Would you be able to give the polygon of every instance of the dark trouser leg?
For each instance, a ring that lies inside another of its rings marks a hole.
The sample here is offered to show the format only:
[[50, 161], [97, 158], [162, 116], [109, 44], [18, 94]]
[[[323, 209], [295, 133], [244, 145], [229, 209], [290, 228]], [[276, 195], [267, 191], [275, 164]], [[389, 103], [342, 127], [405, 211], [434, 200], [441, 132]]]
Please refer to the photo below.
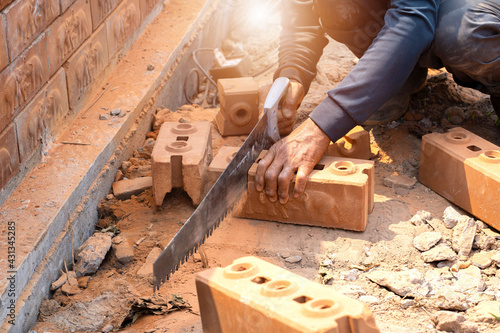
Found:
[[438, 23], [432, 49], [433, 54], [439, 58], [458, 84], [479, 90], [484, 93], [491, 95], [497, 102], [496, 112], [500, 114], [500, 106], [498, 101], [500, 97], [500, 3], [496, 0], [443, 0], [440, 7]]

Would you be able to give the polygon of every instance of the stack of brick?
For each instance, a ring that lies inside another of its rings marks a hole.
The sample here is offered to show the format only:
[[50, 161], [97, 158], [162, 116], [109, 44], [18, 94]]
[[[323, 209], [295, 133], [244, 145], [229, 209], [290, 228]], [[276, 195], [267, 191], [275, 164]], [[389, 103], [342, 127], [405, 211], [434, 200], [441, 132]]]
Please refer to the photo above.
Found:
[[160, 0], [23, 0], [9, 1], [0, 1], [0, 180], [0, 189], [4, 188], [10, 180], [33, 155], [46, 139], [57, 134], [85, 105], [92, 92], [92, 87], [99, 83], [107, 66]]

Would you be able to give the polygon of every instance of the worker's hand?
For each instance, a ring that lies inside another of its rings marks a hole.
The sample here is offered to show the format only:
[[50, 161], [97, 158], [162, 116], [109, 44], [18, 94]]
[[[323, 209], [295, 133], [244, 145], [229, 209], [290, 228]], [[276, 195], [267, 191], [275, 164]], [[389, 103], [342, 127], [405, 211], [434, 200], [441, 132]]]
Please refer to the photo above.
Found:
[[308, 176], [315, 166], [323, 156], [327, 149], [330, 142], [329, 138], [311, 119], [307, 119], [296, 129], [288, 136], [284, 138], [272, 146], [268, 152], [258, 164], [256, 175], [256, 191], [264, 191], [271, 202], [275, 202], [279, 198], [280, 203], [286, 203], [289, 198], [289, 191], [290, 183], [297, 171], [295, 186], [293, 194], [297, 199], [304, 191]]
[[[288, 91], [278, 112], [278, 126], [280, 135], [288, 135], [292, 131], [296, 121], [297, 110], [301, 103], [305, 95], [303, 85], [296, 81], [290, 81], [290, 85]], [[261, 103], [260, 107], [263, 109], [264, 102], [268, 94], [272, 84], [264, 86], [259, 89], [259, 95]]]

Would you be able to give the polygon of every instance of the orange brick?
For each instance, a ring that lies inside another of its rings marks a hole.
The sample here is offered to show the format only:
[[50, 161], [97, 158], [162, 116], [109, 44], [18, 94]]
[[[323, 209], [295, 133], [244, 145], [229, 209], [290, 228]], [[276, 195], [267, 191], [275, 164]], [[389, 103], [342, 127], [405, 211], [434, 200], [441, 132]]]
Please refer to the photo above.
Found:
[[107, 65], [109, 61], [107, 43], [107, 38], [105, 26], [103, 26], [93, 34], [68, 60], [64, 66], [66, 70], [68, 84], [69, 98], [71, 108], [75, 107], [79, 99], [88, 91], [92, 84], [102, 71]]
[[14, 124], [10, 124], [4, 131], [0, 133], [0, 189], [4, 187], [13, 176], [18, 172], [20, 167], [17, 140], [15, 128]]
[[111, 57], [120, 49], [128, 38], [134, 32], [141, 22], [141, 17], [139, 0], [127, 0], [119, 5], [106, 21], [106, 25], [108, 42], [109, 53]]
[[324, 156], [309, 176], [305, 191], [301, 197], [294, 199], [292, 193], [294, 182], [290, 185], [290, 200], [285, 204], [269, 201], [265, 192], [256, 192], [254, 180], [257, 166], [255, 163], [249, 170], [247, 197], [240, 211], [235, 214], [240, 217], [282, 222], [361, 231], [365, 230], [369, 213], [373, 210], [374, 194], [374, 163], [370, 161]]
[[78, 0], [75, 4], [70, 7], [66, 12], [52, 23], [48, 29], [48, 43], [50, 74], [55, 73], [67, 58], [89, 37], [92, 32], [92, 25], [90, 8], [90, 4], [84, 0]]
[[0, 16], [0, 71], [5, 68], [8, 63], [7, 45], [6, 40], [5, 28], [4, 25], [3, 20], [1, 20], [2, 17]]
[[25, 163], [36, 149], [39, 147], [43, 140], [43, 136], [47, 134], [46, 131], [47, 122], [45, 103], [45, 91], [40, 91], [19, 115], [17, 116], [15, 121], [17, 130], [19, 145], [19, 152], [21, 163]]
[[433, 133], [424, 136], [422, 142], [419, 181], [447, 199], [454, 203], [496, 229], [500, 229], [500, 147], [497, 146], [462, 128], [453, 128], [447, 134]]
[[255, 257], [246, 257], [235, 260], [231, 265], [224, 268], [215, 268], [199, 273], [196, 278], [196, 285], [203, 329], [205, 333], [218, 332], [222, 333], [245, 332], [271, 333], [330, 332], [373, 333], [380, 332], [371, 311], [362, 303], [336, 292], [331, 288], [314, 282]]
[[104, 20], [116, 7], [122, 0], [90, 0], [92, 15], [92, 22], [93, 30], [96, 30], [99, 26]]
[[69, 109], [68, 91], [67, 88], [65, 71], [61, 68], [49, 81], [47, 87], [45, 100], [46, 120], [46, 125], [48, 126], [50, 133], [54, 136], [59, 133], [64, 124], [64, 120], [68, 113]]
[[60, 13], [60, 9], [59, 0], [22, 0], [15, 3], [5, 10], [7, 26], [7, 37], [10, 59], [14, 59], [57, 17]]
[[220, 103], [220, 110], [215, 119], [219, 131], [223, 136], [236, 135], [245, 135], [250, 133], [258, 121], [259, 117], [258, 102], [259, 104], [258, 84], [255, 79], [248, 77], [242, 77], [244, 78], [218, 79], [218, 91]]
[[14, 0], [0, 0], [0, 10], [7, 6], [7, 5], [13, 1]]
[[370, 137], [369, 133], [360, 126], [356, 126], [356, 127], [346, 134], [345, 136], [334, 143], [330, 143], [326, 155], [331, 156], [344, 157], [360, 159], [370, 159], [372, 156], [370, 142]]
[[239, 147], [222, 146], [219, 150], [217, 154], [213, 159], [209, 166], [208, 170], [209, 174], [209, 188], [211, 188], [228, 165], [235, 155], [239, 149]]
[[1, 96], [0, 103], [1, 114], [0, 119], [0, 130], [6, 125], [5, 120], [10, 121], [27, 103], [39, 91], [42, 86], [49, 78], [49, 72], [48, 68], [46, 35], [42, 34], [33, 45], [17, 58], [1, 75], [2, 77], [0, 83], [2, 86], [0, 92]]
[[199, 204], [202, 200], [207, 192], [208, 180], [208, 166], [212, 158], [211, 131], [211, 123], [204, 121], [190, 123], [181, 123], [167, 122], [162, 125], [152, 152], [152, 162], [153, 192], [155, 200], [157, 206], [161, 206], [165, 196], [168, 193], [174, 188], [183, 188], [191, 198], [195, 205]]

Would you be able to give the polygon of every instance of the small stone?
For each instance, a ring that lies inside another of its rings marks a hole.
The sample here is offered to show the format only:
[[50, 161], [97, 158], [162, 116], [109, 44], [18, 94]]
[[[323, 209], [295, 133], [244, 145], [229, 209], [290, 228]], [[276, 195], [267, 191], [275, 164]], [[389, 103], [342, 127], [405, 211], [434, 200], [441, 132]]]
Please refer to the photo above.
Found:
[[487, 235], [495, 238], [496, 239], [500, 239], [500, 234], [495, 231], [492, 230], [488, 228], [483, 228], [483, 232]]
[[492, 253], [490, 252], [478, 252], [473, 255], [471, 259], [473, 265], [474, 265], [481, 269], [485, 269], [492, 265], [492, 258], [491, 260]]
[[491, 258], [492, 262], [496, 264], [494, 265], [497, 265], [497, 267], [500, 267], [500, 251], [496, 251], [492, 254]]
[[106, 200], [113, 200], [115, 198], [113, 194], [109, 194], [106, 196]]
[[114, 325], [109, 324], [105, 326], [102, 330], [103, 333], [108, 333], [112, 331], [114, 327], [112, 326]]
[[110, 118], [108, 114], [100, 114], [99, 116], [99, 120], [109, 120]]
[[465, 118], [465, 114], [463, 109], [459, 107], [455, 106], [454, 106], [447, 108], [444, 112], [450, 122], [451, 123], [455, 125], [459, 125], [463, 122]]
[[470, 308], [470, 304], [468, 302], [468, 297], [464, 294], [456, 291], [452, 288], [447, 286], [440, 289], [436, 292], [436, 296], [435, 305], [439, 308], [443, 310], [464, 311]]
[[449, 260], [455, 260], [457, 257], [456, 253], [447, 245], [445, 244], [441, 244], [425, 252], [422, 252], [423, 261], [427, 263], [431, 262]]
[[400, 301], [401, 299], [401, 297], [392, 292], [389, 291], [384, 298], [385, 301]]
[[377, 297], [369, 295], [359, 296], [359, 301], [360, 301], [364, 303], [369, 305], [373, 305], [380, 304], [380, 300]]
[[113, 240], [113, 244], [112, 246], [115, 251], [115, 255], [118, 261], [122, 264], [126, 264], [132, 261], [132, 260], [134, 256], [134, 252], [133, 248], [130, 244], [127, 239], [119, 235], [120, 236], [116, 236]]
[[429, 220], [433, 217], [431, 217], [431, 213], [423, 210], [422, 210], [420, 211], [419, 211], [412, 217], [410, 221], [413, 225], [417, 226], [427, 223], [425, 222]]
[[126, 173], [129, 167], [131, 167], [132, 163], [129, 161], [123, 161], [121, 165], [121, 169], [123, 173]]
[[148, 255], [146, 259], [146, 261], [142, 266], [137, 272], [137, 275], [142, 278], [146, 279], [151, 283], [153, 283], [153, 265], [154, 261], [158, 258], [162, 251], [159, 247], [154, 247]]
[[471, 266], [456, 273], [457, 280], [453, 286], [454, 290], [464, 293], [464, 294], [480, 292], [484, 291], [486, 289], [486, 285], [482, 277], [481, 270], [477, 267], [471, 264]]
[[83, 277], [78, 277], [77, 279], [79, 288], [86, 289], [88, 287], [88, 283], [90, 279], [90, 276], [85, 276]]
[[414, 238], [414, 245], [418, 250], [423, 252], [428, 250], [441, 241], [442, 237], [441, 233], [437, 232], [425, 232], [420, 235]]
[[141, 193], [145, 190], [152, 187], [152, 177], [138, 177], [140, 178], [128, 179], [124, 179], [119, 181], [112, 184], [113, 192], [116, 198], [120, 200], [130, 199], [132, 195], [137, 195]]
[[126, 116], [127, 114], [127, 112], [122, 110], [118, 115], [119, 118], [122, 118]]
[[415, 305], [415, 300], [413, 299], [402, 299], [400, 303], [403, 308], [405, 309]]
[[292, 257], [287, 257], [285, 260], [286, 262], [291, 263], [297, 263], [301, 261], [302, 259], [302, 257], [300, 256], [290, 256]]
[[363, 295], [366, 295], [366, 291], [361, 288], [360, 286], [347, 284], [339, 287], [338, 292], [348, 296], [352, 296], [359, 297]]
[[281, 250], [279, 253], [280, 256], [284, 259], [285, 259], [291, 256], [291, 252], [290, 251], [285, 249], [286, 250]]
[[391, 188], [401, 188], [409, 190], [413, 188], [414, 184], [416, 183], [416, 179], [415, 178], [411, 178], [405, 175], [392, 175], [384, 179], [384, 185]]
[[359, 271], [356, 269], [350, 269], [352, 270], [342, 272], [340, 276], [341, 279], [348, 281], [354, 281], [358, 279], [359, 275]]
[[58, 289], [63, 286], [67, 279], [66, 273], [63, 273], [56, 281], [51, 284], [50, 291], [54, 291]]
[[69, 271], [67, 274], [67, 280], [61, 288], [61, 291], [66, 295], [71, 296], [76, 294], [80, 292], [80, 289], [78, 285], [77, 274], [73, 271]]
[[457, 225], [453, 228], [452, 243], [452, 247], [458, 254], [460, 260], [465, 260], [469, 255], [472, 248], [477, 227], [476, 222], [474, 219], [466, 216], [462, 216]]
[[467, 313], [474, 317], [474, 321], [478, 322], [482, 322], [494, 324], [498, 324], [498, 319], [494, 318], [492, 314], [497, 315], [495, 316], [500, 317], [500, 302], [496, 301], [483, 301], [478, 303], [476, 307]]
[[117, 109], [113, 109], [110, 111], [110, 115], [113, 116], [118, 116], [121, 112], [122, 111], [121, 108], [115, 108]]
[[148, 64], [147, 67], [148, 72], [149, 71], [153, 71], [155, 67], [151, 64]]
[[419, 124], [423, 127], [428, 129], [432, 128], [432, 121], [428, 118], [423, 118], [423, 119], [419, 121]]
[[463, 216], [452, 207], [450, 206], [444, 210], [443, 217], [443, 221], [446, 227], [446, 228], [450, 229], [454, 228], [459, 221], [462, 217]]
[[465, 317], [461, 314], [455, 312], [449, 311], [437, 311], [431, 318], [435, 325], [436, 329], [440, 331], [455, 332], [457, 333], [462, 332], [462, 324], [466, 321]]
[[95, 233], [77, 249], [75, 257], [77, 261], [74, 269], [78, 276], [92, 275], [98, 270], [103, 260], [110, 248], [112, 235], [111, 233]]
[[124, 179], [124, 175], [122, 171], [120, 170], [118, 170], [115, 175], [114, 181], [117, 182], [123, 179]]

